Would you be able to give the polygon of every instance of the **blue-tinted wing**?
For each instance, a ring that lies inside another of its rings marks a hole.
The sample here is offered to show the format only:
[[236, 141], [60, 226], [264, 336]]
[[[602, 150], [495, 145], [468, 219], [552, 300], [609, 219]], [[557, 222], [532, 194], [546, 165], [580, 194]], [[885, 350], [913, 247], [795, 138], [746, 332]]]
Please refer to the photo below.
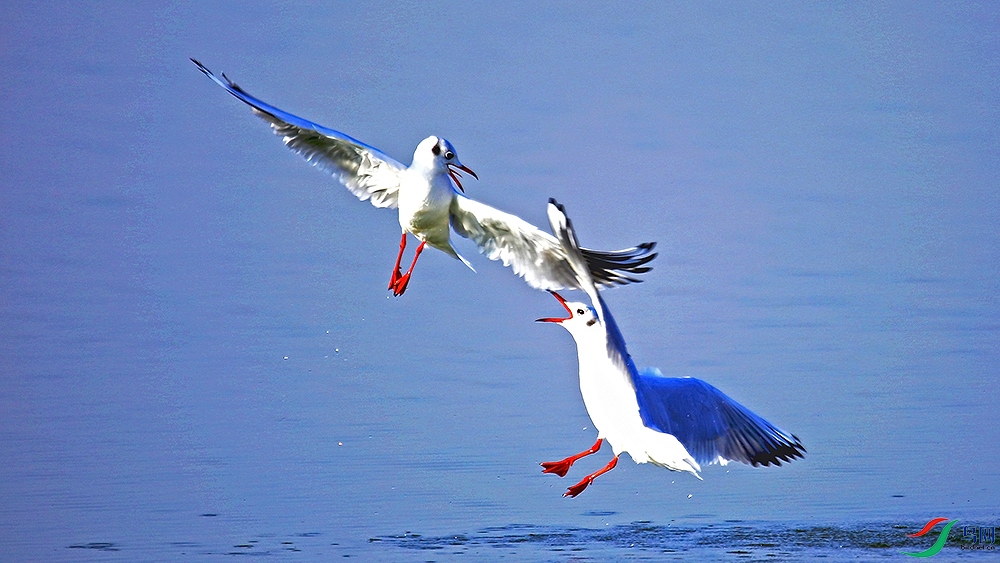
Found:
[[775, 427], [706, 382], [693, 378], [664, 378], [657, 369], [645, 370], [634, 379], [641, 418], [646, 426], [675, 436], [698, 463], [711, 463], [720, 457], [730, 461], [738, 461], [754, 466], [780, 464], [802, 456], [805, 450], [798, 438]]
[[238, 99], [251, 107], [253, 112], [270, 123], [274, 132], [282, 138], [285, 144], [312, 164], [330, 173], [361, 200], [370, 200], [373, 206], [395, 208], [397, 204], [399, 183], [399, 175], [406, 167], [377, 149], [347, 135], [311, 122], [272, 106], [249, 94], [225, 76], [220, 79], [197, 60], [191, 59], [203, 73]]

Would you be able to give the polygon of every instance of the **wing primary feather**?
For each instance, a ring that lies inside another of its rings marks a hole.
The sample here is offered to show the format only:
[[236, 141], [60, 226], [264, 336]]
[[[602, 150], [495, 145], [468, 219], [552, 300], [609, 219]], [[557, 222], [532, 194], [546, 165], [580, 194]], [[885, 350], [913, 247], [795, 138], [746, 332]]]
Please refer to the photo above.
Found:
[[[629, 249], [608, 252], [587, 250], [584, 254], [577, 246], [577, 255], [570, 257], [567, 249], [572, 243], [560, 240], [563, 235], [559, 227], [553, 224], [553, 236], [517, 217], [457, 194], [452, 203], [452, 227], [457, 234], [473, 241], [481, 253], [510, 267], [531, 286], [542, 290], [581, 289], [585, 286], [575, 269], [590, 272], [594, 284], [603, 287], [612, 287], [641, 281], [635, 277], [649, 270], [646, 265], [656, 255], [650, 256], [652, 245], [647, 243]], [[593, 255], [593, 264], [588, 260]]]
[[598, 278], [602, 278], [606, 277], [605, 272], [612, 272], [616, 273], [621, 272], [638, 275], [649, 271], [653, 268], [645, 265], [658, 255], [654, 253], [642, 255], [635, 255], [627, 259], [623, 258], [619, 258], [609, 259], [599, 253], [581, 249], [581, 251], [592, 274]]
[[317, 124], [284, 111], [258, 99], [247, 92], [224, 74], [219, 78], [200, 62], [192, 58], [191, 60], [201, 72], [232, 95], [250, 107], [254, 114], [268, 122], [275, 134], [281, 137], [286, 146], [303, 157], [307, 162], [328, 172], [361, 200], [369, 200], [376, 207], [396, 207], [398, 197], [399, 175], [406, 167], [377, 149], [343, 133]]
[[651, 369], [638, 374], [634, 381], [640, 406], [640, 414], [647, 425], [675, 436], [695, 458], [699, 463], [710, 462], [718, 457], [731, 461], [737, 461], [753, 466], [779, 465], [804, 456], [805, 449], [798, 438], [782, 431], [706, 382], [692, 378], [665, 378], [657, 370]]
[[322, 134], [344, 141], [350, 142], [375, 152], [386, 158], [390, 158], [379, 150], [361, 141], [343, 133], [315, 123], [289, 113], [265, 102], [250, 94], [227, 76], [223, 72], [221, 80], [209, 69], [198, 60], [190, 58], [200, 71], [239, 100], [260, 112], [295, 126], [316, 131]]

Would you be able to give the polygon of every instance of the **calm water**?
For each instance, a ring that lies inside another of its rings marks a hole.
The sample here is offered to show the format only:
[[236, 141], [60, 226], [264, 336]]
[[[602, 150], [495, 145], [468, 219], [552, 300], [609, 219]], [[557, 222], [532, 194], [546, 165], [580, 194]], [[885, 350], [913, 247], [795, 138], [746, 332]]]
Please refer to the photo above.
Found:
[[[0, 20], [0, 97], [0, 329], [0, 561], [209, 561], [240, 553], [306, 562], [348, 556], [371, 560], [716, 560], [889, 559], [933, 543], [904, 536], [937, 515], [983, 526], [1000, 526], [1000, 419], [997, 415], [1000, 271], [1000, 115], [1000, 17], [990, 4], [941, 7], [745, 6], [540, 7], [532, 3], [502, 9], [369, 4], [257, 5], [236, 2], [201, 8], [168, 3], [17, 6]], [[354, 135], [407, 162], [417, 141], [430, 134], [446, 135], [482, 180], [465, 185], [470, 195], [542, 225], [548, 196], [567, 204], [585, 246], [613, 248], [656, 239], [661, 253], [645, 283], [606, 293], [638, 364], [707, 380], [805, 442], [808, 456], [783, 468], [708, 467], [703, 481], [626, 460], [577, 499], [560, 498], [568, 481], [607, 462], [608, 451], [581, 462], [566, 480], [541, 474], [538, 463], [585, 449], [595, 439], [577, 390], [575, 350], [568, 333], [532, 320], [558, 312], [558, 304], [459, 242], [478, 274], [438, 252], [424, 253], [406, 296], [391, 300], [385, 290], [399, 238], [395, 215], [364, 204], [282, 147], [261, 122], [193, 68], [191, 55], [280, 107]], [[960, 550], [957, 527], [947, 548], [953, 558], [990, 559], [990, 554]]]

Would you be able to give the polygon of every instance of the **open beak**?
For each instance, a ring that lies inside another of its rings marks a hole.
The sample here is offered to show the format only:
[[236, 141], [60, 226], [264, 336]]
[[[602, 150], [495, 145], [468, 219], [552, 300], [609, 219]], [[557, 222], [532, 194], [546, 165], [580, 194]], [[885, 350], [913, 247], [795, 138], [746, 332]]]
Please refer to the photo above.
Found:
[[568, 306], [566, 301], [559, 294], [554, 291], [549, 291], [560, 303], [566, 310], [566, 311], [569, 316], [565, 318], [556, 318], [552, 317], [548, 318], [539, 318], [534, 322], [541, 322], [560, 323], [572, 319], [572, 312]]
[[464, 193], [464, 189], [459, 179], [461, 176], [458, 171], [459, 170], [466, 172], [478, 180], [478, 175], [471, 169], [461, 164], [448, 163], [448, 169], [449, 175], [461, 191]]

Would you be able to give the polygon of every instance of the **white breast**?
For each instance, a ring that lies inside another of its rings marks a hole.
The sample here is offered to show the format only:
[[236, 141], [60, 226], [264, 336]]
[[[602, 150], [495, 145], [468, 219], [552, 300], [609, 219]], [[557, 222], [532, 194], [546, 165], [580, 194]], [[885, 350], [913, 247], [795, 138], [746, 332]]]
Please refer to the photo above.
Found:
[[608, 356], [604, 339], [597, 342], [577, 342], [580, 371], [580, 388], [586, 408], [601, 438], [605, 438], [612, 447], [615, 455], [626, 452], [638, 463], [652, 463], [676, 471], [686, 471], [698, 476], [699, 466], [683, 446], [674, 436], [645, 427], [641, 419], [633, 385], [627, 370], [614, 364]]
[[450, 209], [454, 192], [449, 179], [443, 174], [434, 175], [429, 178], [415, 170], [409, 169], [402, 174], [398, 200], [399, 222], [402, 229], [440, 249], [450, 248]]
[[580, 389], [586, 407], [593, 423], [599, 432], [599, 436], [608, 440], [616, 455], [626, 450], [635, 457], [630, 446], [635, 447], [634, 438], [644, 428], [639, 413], [639, 409], [631, 382], [627, 379], [627, 375], [613, 365], [607, 356], [604, 344], [602, 343], [578, 344], [578, 351], [580, 370]]

